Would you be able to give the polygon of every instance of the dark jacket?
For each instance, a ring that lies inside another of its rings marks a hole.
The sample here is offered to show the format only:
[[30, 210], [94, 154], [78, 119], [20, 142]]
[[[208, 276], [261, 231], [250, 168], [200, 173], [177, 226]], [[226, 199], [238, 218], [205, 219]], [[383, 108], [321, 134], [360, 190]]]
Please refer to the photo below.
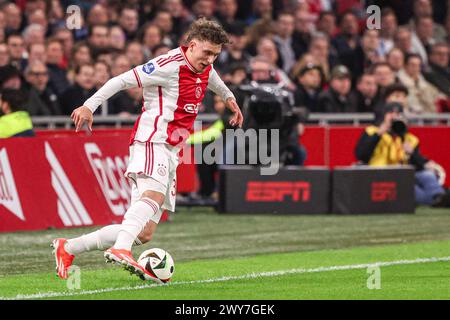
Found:
[[353, 102], [350, 98], [350, 94], [345, 97], [341, 97], [330, 87], [328, 91], [323, 92], [319, 95], [318, 102], [317, 110], [311, 111], [314, 112], [336, 113], [347, 112], [356, 112], [356, 107]]
[[58, 97], [51, 89], [47, 87], [43, 92], [39, 92], [36, 88], [32, 87], [29, 90], [29, 99], [27, 105], [27, 110], [31, 116], [62, 115], [62, 113], [58, 98]]
[[320, 90], [316, 90], [315, 92], [311, 93], [306, 90], [301, 84], [298, 84], [297, 87], [296, 91], [294, 93], [295, 106], [301, 107], [305, 107], [311, 112], [316, 112], [318, 101]]
[[47, 66], [49, 74], [49, 81], [48, 85], [52, 90], [54, 92], [59, 96], [64, 93], [70, 85], [70, 84], [66, 76], [66, 71], [62, 69], [56, 65], [52, 64], [47, 64]]
[[424, 77], [431, 83], [435, 86], [443, 93], [449, 97], [450, 97], [450, 68], [443, 68], [434, 64], [430, 63], [429, 68], [429, 70], [424, 73]]
[[366, 113], [371, 113], [375, 111], [375, 108], [378, 103], [378, 97], [376, 96], [372, 99], [365, 97], [362, 93], [357, 90], [356, 90], [352, 92], [351, 92], [350, 96], [351, 104], [355, 106], [357, 112]]
[[137, 102], [125, 91], [121, 91], [109, 99], [108, 104], [108, 114], [118, 114], [122, 112], [128, 112], [132, 114], [140, 114], [142, 105], [141, 101]]
[[95, 93], [95, 89], [87, 90], [84, 89], [77, 84], [74, 84], [67, 89], [61, 96], [60, 101], [62, 113], [66, 115], [70, 115], [74, 109], [80, 106], [90, 97]]

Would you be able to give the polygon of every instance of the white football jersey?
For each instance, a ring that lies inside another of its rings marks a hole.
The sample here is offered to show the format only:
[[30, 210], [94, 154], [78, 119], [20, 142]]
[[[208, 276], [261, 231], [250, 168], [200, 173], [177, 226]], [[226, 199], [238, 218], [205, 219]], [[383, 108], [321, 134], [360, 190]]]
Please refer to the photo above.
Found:
[[98, 106], [118, 91], [138, 86], [143, 88], [143, 101], [142, 112], [135, 124], [130, 141], [166, 143], [175, 146], [184, 141], [189, 135], [207, 87], [220, 96], [225, 100], [234, 96], [219, 77], [211, 64], [202, 73], [196, 72], [185, 55], [186, 47], [178, 47], [161, 56], [157, 57], [142, 65], [136, 67], [110, 80], [83, 104], [94, 112]]

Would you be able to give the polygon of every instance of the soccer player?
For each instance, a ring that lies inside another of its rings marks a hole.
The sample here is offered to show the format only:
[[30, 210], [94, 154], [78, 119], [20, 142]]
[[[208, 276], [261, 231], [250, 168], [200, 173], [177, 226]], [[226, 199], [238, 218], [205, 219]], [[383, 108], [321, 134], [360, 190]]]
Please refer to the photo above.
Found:
[[78, 132], [85, 123], [92, 131], [93, 114], [99, 105], [119, 91], [135, 87], [143, 87], [143, 102], [142, 113], [135, 124], [131, 137], [129, 163], [125, 175], [132, 180], [132, 194], [131, 205], [125, 214], [122, 224], [112, 225], [74, 239], [57, 238], [53, 242], [57, 275], [65, 280], [68, 276], [68, 270], [76, 254], [95, 249], [106, 250], [104, 256], [108, 262], [120, 265], [144, 280], [159, 280], [144, 268], [140, 266], [132, 256], [131, 249], [133, 244], [140, 244], [151, 239], [164, 209], [174, 211], [176, 190], [176, 171], [180, 146], [188, 136], [207, 88], [221, 97], [233, 114], [230, 120], [232, 126], [242, 127], [243, 116], [232, 92], [227, 88], [214, 69], [212, 64], [220, 53], [223, 45], [229, 42], [227, 34], [218, 23], [203, 18], [194, 21], [188, 32], [187, 46], [181, 46], [111, 79], [81, 106], [74, 110], [71, 116]]

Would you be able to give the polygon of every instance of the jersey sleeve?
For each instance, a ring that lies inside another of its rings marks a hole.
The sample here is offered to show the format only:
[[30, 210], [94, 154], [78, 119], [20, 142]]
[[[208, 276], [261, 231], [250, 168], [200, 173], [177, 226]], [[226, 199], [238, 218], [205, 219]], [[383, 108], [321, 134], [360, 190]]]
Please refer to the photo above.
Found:
[[134, 73], [136, 82], [139, 87], [163, 85], [168, 79], [171, 73], [171, 69], [169, 66], [159, 65], [156, 61], [157, 58], [151, 60], [144, 64], [138, 66], [132, 69], [133, 74]]
[[208, 89], [212, 90], [214, 93], [218, 95], [225, 101], [229, 98], [235, 98], [234, 94], [231, 91], [225, 84], [222, 80], [217, 73], [214, 68], [211, 68], [211, 70], [209, 76], [208, 85]]
[[88, 107], [93, 113], [100, 105], [119, 91], [137, 87], [142, 87], [146, 86], [159, 85], [166, 81], [169, 75], [168, 68], [159, 67], [157, 63], [153, 60], [150, 61], [142, 65], [136, 67], [113, 78], [106, 82], [95, 94], [85, 101], [84, 105]]

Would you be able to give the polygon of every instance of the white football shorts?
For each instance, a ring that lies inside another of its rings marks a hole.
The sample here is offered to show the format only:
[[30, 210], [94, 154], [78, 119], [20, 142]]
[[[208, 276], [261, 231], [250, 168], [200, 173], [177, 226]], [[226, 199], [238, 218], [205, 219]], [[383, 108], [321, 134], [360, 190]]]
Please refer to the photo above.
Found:
[[[162, 143], [157, 143], [147, 142], [143, 143], [139, 142], [134, 142], [130, 147], [130, 154], [129, 161], [125, 176], [132, 180], [134, 186], [140, 195], [147, 190], [159, 192], [165, 195], [165, 200], [160, 209], [166, 209], [173, 212], [175, 210], [176, 190], [176, 171], [178, 164], [178, 156], [179, 148]], [[160, 217], [162, 210], [159, 213]]]

